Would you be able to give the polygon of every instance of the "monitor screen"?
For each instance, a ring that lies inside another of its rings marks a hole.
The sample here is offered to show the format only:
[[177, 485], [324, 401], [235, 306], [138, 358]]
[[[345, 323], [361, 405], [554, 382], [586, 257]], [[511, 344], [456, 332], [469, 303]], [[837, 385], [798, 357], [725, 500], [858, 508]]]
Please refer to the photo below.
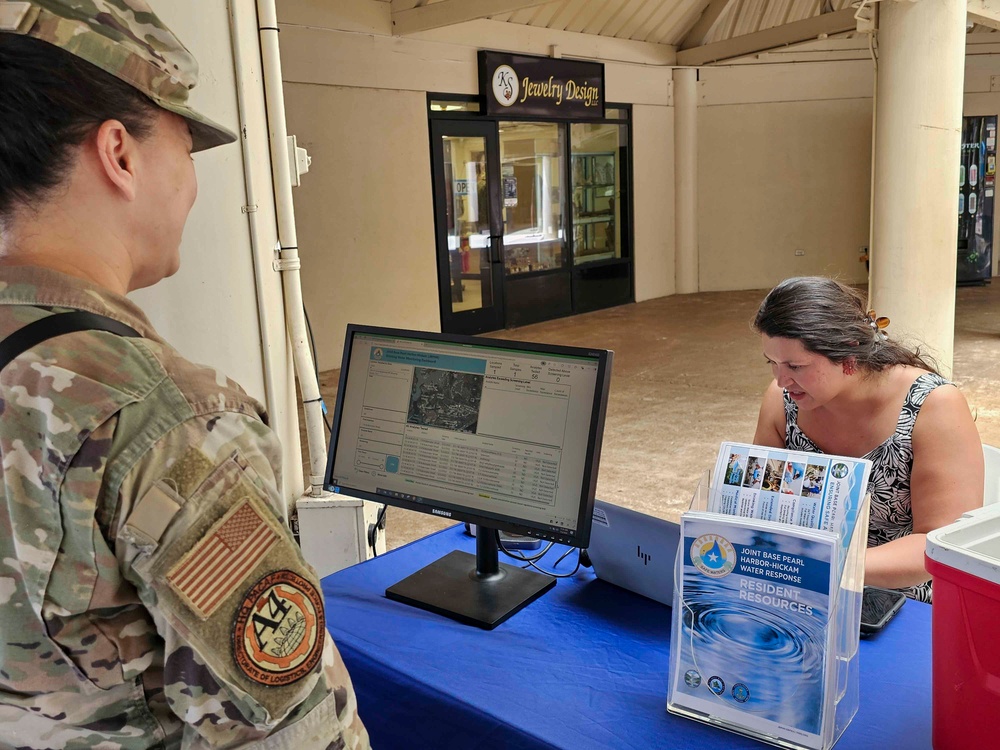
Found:
[[385, 590], [389, 598], [484, 628], [493, 628], [554, 586], [554, 578], [498, 562], [497, 531], [509, 531], [585, 548], [589, 541], [612, 359], [610, 351], [348, 325], [325, 482], [327, 489], [356, 497], [477, 524], [475, 556], [457, 549]]
[[585, 547], [588, 543], [611, 368], [611, 352], [504, 340], [357, 326], [348, 326], [325, 483], [329, 490], [484, 526]]

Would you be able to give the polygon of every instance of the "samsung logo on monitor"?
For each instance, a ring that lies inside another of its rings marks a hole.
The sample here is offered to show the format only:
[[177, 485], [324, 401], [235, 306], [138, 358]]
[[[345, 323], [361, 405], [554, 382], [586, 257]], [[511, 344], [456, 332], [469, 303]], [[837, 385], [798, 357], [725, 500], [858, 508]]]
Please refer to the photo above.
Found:
[[431, 510], [431, 514], [447, 517], [449, 518], [452, 517], [452, 512], [440, 510], [435, 508]]

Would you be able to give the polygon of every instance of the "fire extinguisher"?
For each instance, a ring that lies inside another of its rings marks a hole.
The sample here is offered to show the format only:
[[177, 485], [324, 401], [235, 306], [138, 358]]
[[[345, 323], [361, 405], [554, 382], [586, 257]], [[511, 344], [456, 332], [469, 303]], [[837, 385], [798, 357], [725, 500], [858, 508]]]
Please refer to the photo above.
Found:
[[462, 273], [470, 273], [470, 250], [467, 236], [461, 239], [460, 251], [461, 259], [461, 265]]

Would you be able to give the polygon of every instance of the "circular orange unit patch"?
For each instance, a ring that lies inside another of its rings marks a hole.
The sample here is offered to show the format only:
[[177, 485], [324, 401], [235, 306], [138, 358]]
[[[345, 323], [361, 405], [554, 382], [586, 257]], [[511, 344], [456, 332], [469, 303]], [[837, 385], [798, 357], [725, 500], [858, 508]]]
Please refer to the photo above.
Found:
[[313, 585], [301, 576], [289, 570], [279, 570], [264, 576], [245, 595], [236, 614], [232, 638], [233, 653], [238, 666], [252, 681], [271, 686], [281, 686], [293, 683], [311, 672], [321, 658], [325, 625], [322, 599]]

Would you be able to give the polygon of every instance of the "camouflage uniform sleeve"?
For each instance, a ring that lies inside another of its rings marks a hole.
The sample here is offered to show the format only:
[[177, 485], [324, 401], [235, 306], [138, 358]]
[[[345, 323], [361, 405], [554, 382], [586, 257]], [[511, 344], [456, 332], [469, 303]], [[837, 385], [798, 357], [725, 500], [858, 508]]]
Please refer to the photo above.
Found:
[[263, 423], [242, 414], [224, 413], [192, 418], [164, 435], [133, 467], [121, 485], [116, 554], [124, 574], [135, 585], [164, 642], [163, 693], [173, 712], [184, 724], [184, 747], [368, 748], [368, 736], [358, 716], [354, 691], [342, 660], [326, 630], [324, 604], [316, 574], [306, 563], [280, 515], [275, 471], [281, 456], [277, 440]]

